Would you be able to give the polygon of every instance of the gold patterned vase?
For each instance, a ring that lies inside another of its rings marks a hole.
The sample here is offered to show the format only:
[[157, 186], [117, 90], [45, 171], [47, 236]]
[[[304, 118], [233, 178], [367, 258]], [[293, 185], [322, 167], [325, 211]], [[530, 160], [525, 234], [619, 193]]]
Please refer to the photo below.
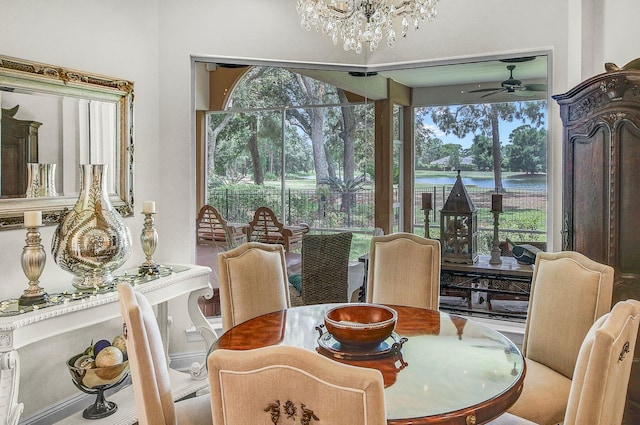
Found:
[[73, 209], [69, 211], [55, 231], [52, 244], [52, 255], [54, 260], [62, 269], [74, 274], [73, 285], [79, 289], [99, 288], [109, 284], [113, 280], [112, 271], [121, 266], [131, 255], [132, 240], [130, 232], [123, 219], [111, 203], [106, 188], [107, 164], [83, 164], [82, 168], [80, 195]]

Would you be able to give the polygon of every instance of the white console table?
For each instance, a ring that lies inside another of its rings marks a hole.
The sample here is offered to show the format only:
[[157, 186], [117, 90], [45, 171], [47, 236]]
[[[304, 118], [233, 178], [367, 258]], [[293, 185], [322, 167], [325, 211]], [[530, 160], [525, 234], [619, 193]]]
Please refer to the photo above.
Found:
[[[19, 392], [20, 364], [17, 350], [40, 340], [120, 317], [120, 309], [117, 292], [113, 290], [76, 299], [66, 293], [58, 294], [55, 298], [59, 304], [20, 313], [8, 300], [0, 304], [0, 425], [17, 425], [24, 406], [19, 401]], [[157, 305], [158, 322], [161, 330], [165, 350], [168, 350], [168, 335], [169, 319], [167, 302], [172, 299], [189, 293], [188, 309], [191, 320], [209, 348], [218, 337], [198, 307], [197, 300], [202, 295], [211, 297], [213, 293], [209, 280], [210, 268], [196, 265], [176, 265], [159, 277], [150, 278], [131, 276], [121, 276], [117, 279], [130, 281], [136, 290], [145, 295], [152, 305]], [[196, 365], [189, 374], [171, 370], [172, 383], [176, 389], [174, 395], [179, 398], [207, 386], [205, 364], [204, 360], [202, 365]], [[107, 423], [132, 424], [136, 422], [135, 407], [128, 409], [120, 409], [120, 404], [116, 401], [119, 405], [118, 419], [114, 418]], [[122, 395], [114, 394], [109, 398], [122, 398], [132, 404], [133, 400], [130, 387], [122, 390]], [[71, 417], [63, 421], [65, 424], [74, 423]], [[104, 420], [91, 421], [95, 424]]]

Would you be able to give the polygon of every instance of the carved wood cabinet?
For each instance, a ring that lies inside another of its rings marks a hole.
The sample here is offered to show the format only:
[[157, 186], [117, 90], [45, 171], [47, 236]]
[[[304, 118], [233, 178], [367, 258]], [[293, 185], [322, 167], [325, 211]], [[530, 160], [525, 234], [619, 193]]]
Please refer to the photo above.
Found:
[[[581, 252], [596, 261], [611, 265], [615, 270], [613, 303], [630, 298], [640, 299], [640, 66], [640, 60], [636, 60], [621, 68], [609, 63], [605, 66], [606, 72], [586, 80], [566, 93], [553, 96], [560, 106], [560, 113], [564, 128], [563, 141], [563, 249]], [[635, 423], [629, 417], [640, 417], [640, 348], [637, 344], [627, 400], [625, 423]]]
[[15, 107], [8, 110], [3, 108], [0, 124], [1, 131], [0, 144], [0, 179], [1, 183], [0, 194], [4, 197], [21, 197], [25, 195], [28, 183], [27, 178], [27, 162], [38, 162], [38, 129], [42, 123], [34, 121], [20, 120], [13, 118], [19, 107]]

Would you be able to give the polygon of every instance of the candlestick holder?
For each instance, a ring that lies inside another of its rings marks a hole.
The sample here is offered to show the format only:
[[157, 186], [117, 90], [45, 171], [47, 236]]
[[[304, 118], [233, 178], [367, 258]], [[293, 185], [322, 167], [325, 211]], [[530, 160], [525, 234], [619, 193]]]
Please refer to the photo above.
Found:
[[425, 208], [427, 209], [423, 209], [424, 213], [425, 238], [430, 238], [430, 221], [429, 216], [431, 209], [432, 208]]
[[25, 243], [21, 257], [21, 262], [22, 268], [26, 276], [29, 280], [28, 287], [18, 299], [19, 306], [29, 306], [37, 304], [46, 303], [49, 298], [48, 294], [39, 286], [39, 279], [45, 266], [46, 258], [46, 254], [43, 246], [41, 243], [41, 236], [37, 227], [28, 227]]
[[145, 216], [143, 229], [141, 233], [140, 239], [143, 251], [146, 256], [146, 260], [139, 268], [139, 273], [145, 275], [157, 275], [160, 271], [160, 267], [152, 258], [156, 248], [158, 240], [158, 235], [156, 230], [153, 215], [156, 213], [150, 213], [142, 212]]
[[499, 224], [499, 219], [500, 211], [492, 211], [494, 219], [493, 228], [493, 246], [491, 251], [491, 255], [489, 263], [493, 265], [497, 265], [502, 263], [501, 256], [501, 250], [499, 246], [499, 238], [498, 234]]

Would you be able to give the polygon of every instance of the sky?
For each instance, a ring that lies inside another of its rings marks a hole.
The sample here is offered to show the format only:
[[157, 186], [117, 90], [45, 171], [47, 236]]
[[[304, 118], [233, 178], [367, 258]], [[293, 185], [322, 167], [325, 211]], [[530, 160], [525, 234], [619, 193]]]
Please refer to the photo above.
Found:
[[[436, 127], [431, 118], [430, 113], [423, 116], [425, 126], [433, 131], [435, 135], [443, 141], [443, 143], [460, 144], [463, 149], [468, 149], [471, 147], [475, 134], [468, 134], [465, 138], [461, 139], [452, 134], [446, 135]], [[501, 121], [499, 125], [499, 128], [502, 146], [509, 144], [509, 136], [512, 131], [523, 124], [522, 120], [515, 120], [511, 122]]]

